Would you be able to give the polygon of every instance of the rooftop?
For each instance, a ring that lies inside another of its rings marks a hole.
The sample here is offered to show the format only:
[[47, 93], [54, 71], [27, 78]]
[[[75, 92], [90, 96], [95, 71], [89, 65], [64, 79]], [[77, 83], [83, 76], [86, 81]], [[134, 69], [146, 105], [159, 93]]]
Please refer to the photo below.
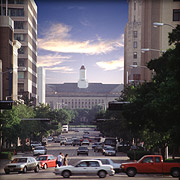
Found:
[[46, 84], [46, 96], [54, 96], [62, 94], [65, 95], [71, 94], [76, 95], [84, 95], [103, 94], [112, 95], [114, 94], [119, 95], [123, 89], [124, 85], [122, 84], [111, 84], [93, 83], [89, 83], [89, 86], [86, 88], [78, 88], [77, 83], [65, 83], [63, 84]]

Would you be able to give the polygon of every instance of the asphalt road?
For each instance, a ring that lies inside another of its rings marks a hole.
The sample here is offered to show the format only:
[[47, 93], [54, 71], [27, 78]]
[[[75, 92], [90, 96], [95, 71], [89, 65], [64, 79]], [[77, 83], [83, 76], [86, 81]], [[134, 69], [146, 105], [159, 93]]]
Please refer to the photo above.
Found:
[[[76, 152], [78, 147], [76, 145], [75, 147], [69, 146], [61, 146], [57, 143], [49, 142], [47, 145], [48, 154], [52, 154], [56, 156], [61, 152], [65, 154], [69, 154], [69, 164], [72, 165], [79, 161], [79, 160], [86, 159], [93, 159], [99, 157], [105, 157], [100, 153], [95, 153], [92, 149], [90, 144], [89, 149], [89, 154], [88, 156], [84, 155], [79, 155], [78, 157]], [[39, 173], [29, 172], [25, 174], [11, 173], [7, 175], [1, 169], [0, 174], [0, 180], [48, 180], [65, 179], [61, 176], [57, 176], [53, 173], [54, 169], [55, 168], [48, 168], [45, 170], [40, 170]], [[144, 175], [138, 174], [134, 177], [130, 178], [126, 174], [122, 173], [118, 174], [115, 174], [115, 176], [107, 176], [106, 179], [109, 180], [127, 180], [125, 179], [132, 180], [156, 180], [160, 179], [170, 180], [175, 179], [173, 180], [177, 180], [180, 178], [172, 178], [171, 176], [159, 175], [151, 175], [153, 174], [148, 175]], [[128, 161], [128, 158], [122, 153], [117, 153], [117, 156], [113, 157], [109, 157], [115, 162], [119, 162], [120, 163]], [[94, 179], [99, 179], [99, 177], [97, 176], [75, 176], [73, 177], [68, 178], [71, 179], [77, 179], [81, 180]], [[83, 131], [81, 131], [77, 133], [73, 132], [66, 133], [65, 136], [70, 137], [75, 136], [82, 137], [83, 133]], [[94, 137], [98, 132], [94, 131], [90, 131], [90, 137]], [[24, 154], [18, 156], [33, 156], [31, 152], [30, 154]]]

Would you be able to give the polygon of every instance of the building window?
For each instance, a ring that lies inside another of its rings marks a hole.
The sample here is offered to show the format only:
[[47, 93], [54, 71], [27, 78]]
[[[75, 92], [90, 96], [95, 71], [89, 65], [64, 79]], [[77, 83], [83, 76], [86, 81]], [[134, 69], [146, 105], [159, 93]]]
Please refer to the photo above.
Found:
[[24, 79], [24, 72], [18, 72], [18, 79]]
[[133, 65], [137, 65], [137, 62], [133, 62]]
[[140, 74], [133, 74], [133, 80], [140, 80]]
[[137, 41], [134, 41], [133, 43], [133, 47], [136, 48], [137, 48]]
[[8, 4], [24, 4], [24, 0], [8, 0]]
[[134, 2], [134, 10], [136, 10], [136, 2]]
[[22, 34], [14, 34], [14, 39], [20, 41], [24, 41], [24, 35]]
[[134, 14], [134, 22], [136, 22], [136, 16]]
[[24, 47], [20, 47], [22, 48], [18, 49], [18, 54], [24, 54], [25, 50], [24, 52]]
[[137, 38], [137, 31], [133, 31], [133, 38]]
[[25, 66], [24, 63], [25, 59], [18, 59], [18, 66], [24, 67]]
[[14, 28], [17, 29], [24, 29], [24, 25], [23, 21], [14, 21]]
[[10, 8], [8, 8], [8, 15], [11, 16], [24, 16], [24, 9]]
[[134, 52], [133, 54], [133, 58], [136, 59], [137, 59], [137, 52]]
[[22, 83], [18, 83], [18, 92], [24, 92], [24, 84]]
[[180, 21], [180, 9], [174, 9], [173, 12], [173, 21]]

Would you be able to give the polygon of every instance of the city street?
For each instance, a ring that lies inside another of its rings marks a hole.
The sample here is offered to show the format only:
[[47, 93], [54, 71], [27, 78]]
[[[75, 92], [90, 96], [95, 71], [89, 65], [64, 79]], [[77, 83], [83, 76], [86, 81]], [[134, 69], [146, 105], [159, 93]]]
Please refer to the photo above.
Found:
[[[96, 153], [92, 150], [91, 145], [87, 148], [89, 148], [89, 154], [88, 156], [84, 155], [81, 155], [77, 156], [76, 151], [78, 147], [76, 145], [75, 147], [69, 146], [60, 146], [59, 143], [49, 142], [47, 145], [48, 154], [52, 154], [56, 156], [61, 152], [65, 154], [69, 154], [69, 164], [72, 165], [79, 161], [79, 160], [86, 159], [91, 159], [99, 157], [105, 157], [100, 153]], [[47, 168], [46, 170], [42, 169], [38, 172], [40, 173], [35, 173], [32, 171], [25, 174], [21, 173], [22, 174], [15, 173], [11, 173], [8, 175], [5, 174], [1, 167], [0, 175], [0, 179], [5, 180], [17, 180], [15, 179], [22, 180], [26, 180], [24, 179], [33, 180], [47, 180], [63, 179], [63, 177], [61, 176], [57, 176], [53, 173], [54, 169], [55, 168]], [[129, 178], [126, 174], [122, 173], [119, 173], [121, 174], [115, 174], [115, 176], [107, 176], [106, 179], [111, 180], [127, 179], [130, 180], [142, 180], [163, 179], [168, 180], [173, 179], [179, 179], [177, 178], [172, 178], [171, 176], [159, 175], [144, 175], [138, 174], [134, 177]], [[115, 162], [119, 162], [120, 163], [125, 162], [129, 161], [128, 160], [127, 156], [123, 153], [118, 152], [116, 156], [109, 157]], [[69, 178], [72, 179], [82, 179], [80, 180], [87, 179], [99, 179], [99, 177], [97, 176], [73, 176]], [[66, 134], [63, 134], [67, 137], [71, 137], [73, 136], [82, 137], [83, 133], [83, 131], [81, 131], [77, 133], [73, 132], [70, 132]], [[90, 137], [94, 136], [98, 133], [94, 131], [90, 131]], [[16, 156], [32, 156], [32, 153], [28, 154], [18, 155]]]

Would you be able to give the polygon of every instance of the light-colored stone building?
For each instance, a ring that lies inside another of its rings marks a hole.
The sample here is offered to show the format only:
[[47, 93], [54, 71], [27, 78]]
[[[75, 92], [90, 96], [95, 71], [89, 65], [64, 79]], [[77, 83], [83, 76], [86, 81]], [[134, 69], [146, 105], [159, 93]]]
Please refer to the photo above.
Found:
[[[14, 40], [19, 40], [22, 46], [18, 51], [18, 67], [21, 67], [18, 73], [18, 94], [20, 95], [27, 96], [29, 99], [32, 98], [34, 99], [33, 103], [34, 105], [36, 104], [37, 96], [37, 65], [36, 67], [37, 61], [37, 7], [34, 0], [8, 0], [8, 6], [6, 6], [6, 1], [3, 0], [3, 12], [1, 12], [1, 14], [10, 16], [11, 18], [14, 22]], [[23, 70], [26, 68], [26, 71]]]
[[[177, 27], [175, 26], [180, 23], [180, 1], [176, 0], [128, 0], [129, 4], [128, 21], [125, 28], [124, 51], [124, 84], [132, 82], [137, 82], [137, 83], [146, 81], [150, 81], [152, 76], [152, 72], [145, 67], [150, 60], [157, 58], [161, 55], [161, 50], [166, 50], [169, 48], [168, 41], [168, 32], [172, 32], [172, 27], [169, 26]], [[153, 25], [154, 22], [159, 22], [163, 23], [168, 24], [160, 27], [155, 28]], [[141, 49], [148, 48], [153, 50], [142, 53]], [[131, 68], [133, 64], [134, 68]]]
[[78, 83], [65, 83], [63, 84], [46, 84], [46, 100], [47, 104], [49, 104], [52, 109], [59, 109], [67, 107], [67, 108], [74, 109], [90, 109], [94, 106], [99, 105], [97, 106], [102, 106], [105, 110], [108, 106], [109, 102], [119, 98], [123, 89], [123, 84], [111, 84], [93, 83], [89, 83], [88, 87], [86, 88], [80, 88], [78, 87]]
[[54, 84], [46, 84], [46, 103], [49, 104], [52, 109], [60, 109], [64, 108], [75, 109], [92, 109], [93, 106], [102, 106], [105, 110], [108, 106], [109, 102], [119, 98], [123, 89], [124, 85], [122, 84], [112, 84], [92, 83], [88, 83], [86, 77], [86, 73], [84, 65], [82, 65], [80, 69], [80, 77], [78, 83], [74, 83]]

